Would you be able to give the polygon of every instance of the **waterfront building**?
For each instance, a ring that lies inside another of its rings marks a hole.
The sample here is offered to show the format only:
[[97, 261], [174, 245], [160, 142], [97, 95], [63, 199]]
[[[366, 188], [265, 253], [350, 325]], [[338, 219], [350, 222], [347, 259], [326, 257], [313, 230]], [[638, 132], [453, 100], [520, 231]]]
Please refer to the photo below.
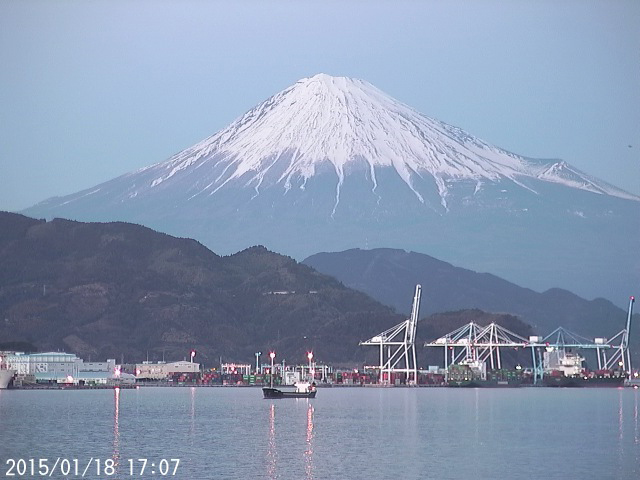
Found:
[[160, 362], [156, 363], [150, 362], [145, 362], [135, 365], [135, 378], [141, 380], [166, 380], [171, 374], [178, 373], [195, 373], [199, 372], [200, 366], [198, 363], [186, 361], [180, 361], [176, 362], [168, 362], [170, 363]]
[[105, 362], [87, 362], [73, 354], [62, 352], [29, 353], [17, 352], [12, 352], [4, 355], [4, 360], [8, 367], [16, 372], [16, 379], [19, 385], [38, 383], [48, 383], [82, 385], [110, 385], [134, 383], [135, 379], [132, 375], [122, 374], [116, 364], [114, 359], [109, 359]]
[[16, 376], [33, 376], [36, 382], [45, 383], [72, 383], [77, 380], [80, 364], [83, 361], [74, 354], [59, 352], [29, 353], [14, 352], [9, 354], [5, 355], [5, 361], [9, 368], [16, 371]]

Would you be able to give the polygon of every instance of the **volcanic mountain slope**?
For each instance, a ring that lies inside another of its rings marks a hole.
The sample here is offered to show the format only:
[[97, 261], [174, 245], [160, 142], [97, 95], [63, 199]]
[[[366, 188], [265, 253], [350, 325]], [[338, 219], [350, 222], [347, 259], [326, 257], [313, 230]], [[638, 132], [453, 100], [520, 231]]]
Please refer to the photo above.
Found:
[[[377, 350], [358, 346], [358, 342], [389, 328], [405, 318], [361, 293], [345, 287], [337, 281], [291, 259], [268, 251], [262, 247], [253, 247], [228, 257], [219, 257], [194, 240], [175, 238], [140, 226], [122, 223], [93, 224], [59, 220], [46, 222], [0, 211], [0, 319], [0, 343], [8, 345], [32, 344], [40, 350], [66, 350], [90, 359], [123, 358], [133, 361], [183, 358], [191, 348], [196, 348], [200, 362], [213, 367], [220, 357], [231, 361], [248, 362], [257, 351], [276, 350], [279, 359], [294, 362], [305, 361], [307, 350], [314, 350], [319, 361], [352, 364], [376, 362]], [[418, 345], [472, 320], [483, 322], [496, 321], [525, 335], [531, 332], [530, 327], [511, 315], [495, 315], [476, 310], [422, 319], [418, 331]], [[418, 348], [421, 359], [429, 353]], [[407, 301], [411, 298], [412, 286], [406, 293]]]
[[30, 215], [96, 221], [125, 220], [143, 224], [176, 235], [194, 237], [217, 252], [227, 254], [257, 243], [300, 259], [319, 251], [333, 251], [356, 247], [398, 247], [422, 252], [476, 269], [493, 272], [521, 284], [540, 289], [561, 285], [588, 296], [604, 295], [612, 298], [631, 283], [640, 284], [640, 260], [632, 241], [640, 230], [640, 198], [589, 176], [563, 161], [526, 158], [497, 148], [460, 129], [418, 113], [364, 81], [320, 74], [300, 81], [263, 102], [218, 133], [162, 162], [66, 197], [50, 199], [24, 211]]

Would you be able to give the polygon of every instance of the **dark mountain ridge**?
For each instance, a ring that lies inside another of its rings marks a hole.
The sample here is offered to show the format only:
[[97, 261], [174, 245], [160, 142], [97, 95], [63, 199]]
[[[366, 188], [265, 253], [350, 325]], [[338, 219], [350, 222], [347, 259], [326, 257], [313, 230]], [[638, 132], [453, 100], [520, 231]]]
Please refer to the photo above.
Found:
[[[429, 314], [475, 308], [491, 312], [502, 312], [519, 317], [524, 322], [532, 326], [537, 334], [547, 335], [560, 326], [564, 327], [587, 338], [603, 337], [611, 338], [625, 327], [627, 312], [604, 299], [586, 300], [568, 291], [558, 288], [550, 289], [542, 293], [521, 287], [489, 273], [480, 273], [455, 266], [424, 254], [395, 249], [377, 249], [367, 250], [354, 249], [335, 253], [320, 253], [309, 257], [302, 262], [318, 271], [336, 278], [347, 286], [364, 292], [382, 303], [393, 307], [399, 312], [408, 314], [410, 307], [405, 300], [405, 292], [417, 283], [422, 284], [422, 313]], [[639, 355], [640, 315], [634, 314], [631, 332], [632, 351], [635, 357]], [[628, 293], [625, 297], [628, 304]]]
[[122, 223], [89, 224], [57, 219], [50, 222], [29, 219], [16, 214], [0, 213], [0, 310], [3, 321], [0, 325], [0, 338], [4, 341], [28, 341], [42, 350], [64, 350], [96, 358], [115, 357], [142, 360], [149, 354], [154, 358], [183, 358], [192, 347], [201, 352], [200, 360], [211, 362], [221, 356], [237, 361], [250, 359], [257, 350], [278, 349], [280, 358], [302, 358], [304, 349], [324, 345], [325, 360], [351, 361], [360, 353], [357, 341], [349, 336], [371, 324], [374, 330], [398, 319], [388, 308], [289, 258], [255, 247], [228, 257], [220, 257], [193, 240], [176, 238], [135, 225]]
[[[222, 358], [229, 361], [250, 362], [255, 352], [275, 350], [280, 361], [303, 362], [308, 350], [314, 350], [319, 361], [353, 365], [376, 362], [376, 350], [358, 346], [359, 342], [404, 320], [404, 316], [333, 279], [287, 257], [256, 246], [226, 257], [218, 256], [194, 240], [176, 238], [136, 225], [124, 223], [84, 223], [58, 219], [48, 222], [0, 211], [0, 342], [5, 345], [34, 345], [39, 351], [64, 350], [92, 359], [114, 358], [134, 361], [184, 358], [192, 347], [198, 351], [198, 361], [213, 367]], [[452, 313], [444, 323], [440, 317], [422, 319], [418, 331], [418, 345], [472, 320], [485, 322], [496, 321], [526, 336], [532, 330], [514, 317], [475, 311]], [[420, 361], [427, 361], [428, 352], [418, 347]], [[409, 304], [413, 286], [404, 294]]]

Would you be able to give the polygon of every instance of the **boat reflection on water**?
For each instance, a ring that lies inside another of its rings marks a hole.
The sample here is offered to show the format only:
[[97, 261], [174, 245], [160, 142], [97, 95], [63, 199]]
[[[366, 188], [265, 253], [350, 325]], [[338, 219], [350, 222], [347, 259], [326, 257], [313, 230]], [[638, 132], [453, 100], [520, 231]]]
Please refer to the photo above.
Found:
[[[279, 465], [278, 446], [278, 442], [276, 436], [276, 403], [270, 403], [269, 410], [268, 444], [266, 458], [266, 466], [267, 478], [273, 480], [287, 477], [287, 471], [292, 467], [289, 463], [285, 465]], [[306, 432], [304, 449], [303, 454], [305, 478], [310, 480], [314, 478], [314, 408], [312, 404], [308, 402], [306, 413], [306, 419], [305, 426]], [[291, 449], [291, 445], [284, 444], [285, 450]], [[288, 419], [287, 425], [293, 425]]]
[[[640, 433], [639, 410], [638, 406], [639, 403], [638, 398], [640, 395], [636, 394], [638, 393], [637, 391], [635, 396], [634, 394], [634, 443], [636, 445], [640, 445]], [[636, 464], [640, 465], [640, 448], [635, 449], [636, 459]]]
[[277, 453], [275, 435], [275, 404], [271, 403], [269, 411], [269, 423], [268, 440], [267, 463], [267, 473], [269, 479], [277, 479]]
[[119, 421], [119, 413], [120, 391], [120, 387], [114, 387], [114, 412], [113, 435], [113, 450], [112, 459], [113, 459], [115, 468], [117, 469], [119, 465], [120, 455], [120, 444]]
[[196, 387], [190, 387], [190, 422], [189, 437], [191, 446], [193, 447], [196, 435], [195, 430], [195, 405]]
[[309, 402], [307, 413], [306, 447], [305, 454], [305, 468], [306, 476], [309, 480], [313, 478], [313, 417], [314, 410], [313, 405]]

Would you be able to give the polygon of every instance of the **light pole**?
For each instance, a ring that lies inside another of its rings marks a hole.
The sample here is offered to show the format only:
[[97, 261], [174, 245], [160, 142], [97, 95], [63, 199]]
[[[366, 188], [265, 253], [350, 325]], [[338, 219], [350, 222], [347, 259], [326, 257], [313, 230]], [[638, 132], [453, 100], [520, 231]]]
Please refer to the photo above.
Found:
[[271, 359], [271, 369], [270, 382], [271, 388], [273, 388], [273, 384], [274, 366], [274, 359], [276, 355], [275, 352], [271, 351], [269, 355]]
[[313, 354], [312, 352], [308, 352], [307, 356], [309, 361], [309, 374], [311, 377], [311, 381], [313, 381], [313, 377], [314, 377], [312, 370], [312, 364]]
[[257, 352], [255, 353], [256, 359], [256, 374], [258, 374], [259, 370], [259, 357], [261, 356], [261, 352]]

